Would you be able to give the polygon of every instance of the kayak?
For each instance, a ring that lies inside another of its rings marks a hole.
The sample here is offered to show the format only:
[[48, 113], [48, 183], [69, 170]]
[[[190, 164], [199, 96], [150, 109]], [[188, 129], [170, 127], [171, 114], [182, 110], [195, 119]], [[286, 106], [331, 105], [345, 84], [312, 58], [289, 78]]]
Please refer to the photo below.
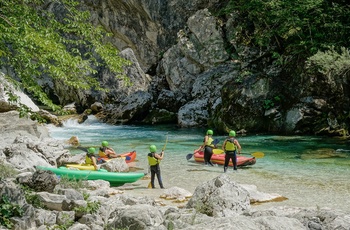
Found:
[[[66, 164], [65, 167], [69, 168], [73, 168], [81, 170], [95, 170], [94, 166], [92, 164], [88, 164], [83, 163], [79, 164]], [[129, 163], [134, 161], [136, 157], [136, 151], [134, 150], [135, 151], [128, 152], [121, 155], [121, 158], [125, 159], [126, 163]], [[101, 161], [107, 162], [113, 159], [117, 159], [120, 157], [116, 158], [111, 158], [97, 157], [97, 162]]]
[[[125, 153], [121, 154], [121, 157], [125, 158], [126, 163], [128, 163], [132, 162], [136, 159], [136, 155], [137, 155], [135, 150]], [[102, 160], [108, 161], [114, 158], [102, 157], [98, 157], [97, 160], [99, 160], [97, 161]]]
[[76, 180], [82, 179], [83, 180], [102, 180], [109, 181], [111, 186], [118, 186], [122, 185], [126, 183], [132, 183], [144, 177], [145, 173], [127, 172], [115, 172], [101, 171], [79, 170], [74, 170], [63, 167], [57, 168], [41, 166], [36, 166], [37, 169], [42, 170], [50, 171], [54, 173], [59, 176], [65, 176], [69, 178], [69, 179]]
[[[255, 157], [248, 157], [242, 156], [237, 154], [237, 166], [244, 166], [253, 165], [257, 162], [256, 161]], [[225, 161], [225, 154], [223, 153], [221, 154], [213, 154], [211, 158], [211, 162], [216, 164], [223, 165], [224, 165]], [[194, 158], [196, 162], [204, 162], [204, 152], [202, 151], [195, 151], [194, 154]], [[233, 164], [231, 160], [230, 159], [229, 166], [233, 166]]]

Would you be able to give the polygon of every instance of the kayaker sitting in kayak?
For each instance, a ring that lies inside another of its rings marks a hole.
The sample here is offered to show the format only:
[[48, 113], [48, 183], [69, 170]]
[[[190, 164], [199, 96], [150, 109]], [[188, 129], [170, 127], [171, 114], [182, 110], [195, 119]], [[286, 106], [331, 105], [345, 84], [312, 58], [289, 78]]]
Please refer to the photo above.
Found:
[[97, 160], [95, 154], [94, 156], [96, 149], [92, 147], [91, 147], [89, 148], [88, 148], [85, 160], [86, 165], [87, 164], [89, 164], [94, 166], [95, 170], [97, 170], [100, 168], [97, 165]]
[[109, 143], [106, 141], [102, 141], [102, 147], [99, 148], [99, 157], [104, 158], [114, 158], [121, 157], [121, 155], [118, 155], [112, 148], [108, 147]]

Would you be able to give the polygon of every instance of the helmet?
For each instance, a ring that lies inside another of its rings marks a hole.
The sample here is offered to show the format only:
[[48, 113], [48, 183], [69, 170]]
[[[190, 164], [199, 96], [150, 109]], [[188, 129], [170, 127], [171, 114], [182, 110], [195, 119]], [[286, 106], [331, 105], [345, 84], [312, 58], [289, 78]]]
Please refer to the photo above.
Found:
[[149, 150], [150, 148], [150, 152], [156, 152], [157, 150], [157, 149], [155, 145], [150, 145]]
[[108, 142], [106, 141], [102, 141], [102, 145], [103, 147], [107, 147], [108, 146]]
[[235, 137], [236, 136], [236, 132], [232, 130], [229, 132], [229, 136], [231, 136]]
[[207, 135], [213, 135], [213, 130], [207, 130]]
[[94, 147], [90, 147], [89, 149], [88, 147], [88, 153], [94, 154], [95, 152], [95, 148]]

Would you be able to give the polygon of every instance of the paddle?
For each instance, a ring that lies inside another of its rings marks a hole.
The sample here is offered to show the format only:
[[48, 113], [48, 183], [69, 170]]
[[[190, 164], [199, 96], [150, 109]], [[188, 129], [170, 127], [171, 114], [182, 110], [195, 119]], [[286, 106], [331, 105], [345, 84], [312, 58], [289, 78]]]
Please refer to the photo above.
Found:
[[263, 158], [265, 154], [262, 152], [255, 152], [251, 154], [253, 157], [258, 158]]
[[190, 160], [194, 154], [190, 154], [192, 153], [186, 155], [186, 160]]
[[[213, 149], [213, 154], [220, 154], [224, 152], [220, 149]], [[193, 154], [189, 153], [191, 154], [187, 154], [186, 156], [186, 160], [190, 160], [193, 156]], [[220, 141], [219, 139], [214, 139], [213, 144], [216, 146]]]
[[[256, 158], [262, 158], [264, 157], [264, 153], [262, 152], [255, 152], [251, 154], [249, 154]], [[213, 154], [224, 154], [224, 151], [221, 149], [213, 149]], [[195, 154], [187, 154], [186, 156], [186, 160], [190, 160], [193, 156]]]
[[[213, 149], [213, 154], [222, 154], [225, 152], [221, 149]], [[192, 153], [186, 155], [186, 160], [190, 160], [193, 156], [195, 154], [190, 154]]]

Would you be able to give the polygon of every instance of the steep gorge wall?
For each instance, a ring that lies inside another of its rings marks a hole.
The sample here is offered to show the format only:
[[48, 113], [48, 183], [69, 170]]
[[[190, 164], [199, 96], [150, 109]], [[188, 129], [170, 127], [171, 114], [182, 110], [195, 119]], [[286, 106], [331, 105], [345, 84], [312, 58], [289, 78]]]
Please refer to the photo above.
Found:
[[194, 1], [175, 0], [171, 1], [140, 1], [92, 0], [83, 2], [92, 13], [93, 23], [102, 25], [113, 34], [113, 44], [121, 50], [122, 55], [134, 63], [125, 70], [134, 86], [126, 86], [102, 69], [99, 78], [103, 86], [110, 89], [110, 93], [103, 93], [86, 91], [67, 94], [64, 86], [56, 85], [55, 91], [63, 105], [73, 101], [87, 108], [96, 101], [103, 103], [105, 109], [97, 115], [102, 120], [112, 124], [141, 122], [150, 124], [167, 123], [176, 123], [181, 127], [208, 126], [220, 132], [226, 132], [230, 129], [243, 130], [250, 132], [272, 132], [283, 133], [347, 135], [349, 120], [349, 76], [343, 76], [342, 80], [334, 77], [299, 75], [295, 73], [286, 73], [268, 54], [268, 50], [262, 50], [246, 46], [234, 38], [239, 28], [234, 18], [217, 18], [211, 13], [221, 8], [227, 2], [218, 0], [206, 1], [202, 0]]

